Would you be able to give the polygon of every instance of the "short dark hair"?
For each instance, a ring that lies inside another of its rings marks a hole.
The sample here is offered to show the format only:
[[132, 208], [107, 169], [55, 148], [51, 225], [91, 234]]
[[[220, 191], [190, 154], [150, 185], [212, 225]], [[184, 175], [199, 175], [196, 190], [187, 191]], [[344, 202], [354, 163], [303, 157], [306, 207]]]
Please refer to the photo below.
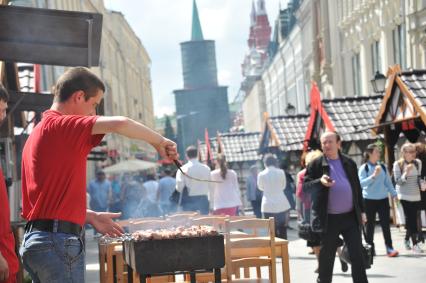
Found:
[[165, 175], [170, 176], [172, 173], [170, 169], [165, 169], [164, 172]]
[[151, 173], [146, 175], [146, 180], [148, 181], [155, 180], [155, 175]]
[[196, 158], [198, 155], [198, 149], [194, 146], [192, 145], [187, 147], [186, 152], [187, 157], [193, 159], [191, 158]]
[[9, 96], [7, 91], [5, 87], [0, 83], [0, 101], [8, 102], [9, 100]]
[[59, 78], [54, 88], [54, 93], [55, 101], [60, 102], [64, 102], [68, 100], [76, 91], [82, 91], [85, 93], [85, 97], [86, 101], [90, 98], [96, 96], [98, 90], [105, 92], [105, 86], [101, 79], [100, 79], [93, 73], [87, 68], [83, 67], [76, 67], [68, 69], [64, 74], [62, 74]]
[[271, 166], [277, 167], [278, 162], [276, 157], [275, 156], [271, 154], [267, 154], [266, 156], [265, 154], [264, 160], [264, 164], [266, 167]]

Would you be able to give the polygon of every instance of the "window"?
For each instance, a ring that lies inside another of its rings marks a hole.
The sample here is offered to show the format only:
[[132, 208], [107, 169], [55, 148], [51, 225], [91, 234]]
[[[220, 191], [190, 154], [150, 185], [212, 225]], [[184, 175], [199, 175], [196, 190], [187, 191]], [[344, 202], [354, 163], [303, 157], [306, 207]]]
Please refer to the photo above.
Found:
[[401, 24], [396, 27], [393, 31], [393, 51], [394, 60], [395, 64], [399, 64], [401, 66], [401, 70], [406, 68], [406, 62], [405, 55], [406, 57], [405, 40], [405, 27]]
[[354, 95], [356, 96], [361, 95], [361, 78], [360, 59], [360, 55], [361, 54], [357, 53], [353, 55], [352, 59], [352, 63], [353, 83], [353, 87]]
[[378, 71], [382, 72], [381, 71], [381, 65], [380, 46], [380, 42], [378, 41], [374, 41], [371, 46], [372, 62], [372, 71], [373, 75]]

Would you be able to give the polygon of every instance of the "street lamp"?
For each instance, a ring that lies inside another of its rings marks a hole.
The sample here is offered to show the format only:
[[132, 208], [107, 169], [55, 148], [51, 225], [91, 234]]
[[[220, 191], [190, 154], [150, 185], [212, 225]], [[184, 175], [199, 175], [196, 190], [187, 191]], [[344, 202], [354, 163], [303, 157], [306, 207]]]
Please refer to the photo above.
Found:
[[288, 103], [286, 108], [285, 111], [289, 116], [291, 116], [295, 115], [296, 111], [296, 110], [295, 106], [290, 103]]
[[378, 71], [377, 70], [374, 76], [371, 80], [371, 83], [373, 87], [375, 93], [383, 93], [385, 90], [386, 81], [386, 77], [381, 73]]

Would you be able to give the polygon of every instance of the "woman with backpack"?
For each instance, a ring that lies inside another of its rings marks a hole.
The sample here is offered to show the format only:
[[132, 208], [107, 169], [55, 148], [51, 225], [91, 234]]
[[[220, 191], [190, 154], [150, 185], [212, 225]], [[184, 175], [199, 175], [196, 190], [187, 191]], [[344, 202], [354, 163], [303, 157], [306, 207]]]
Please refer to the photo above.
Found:
[[388, 197], [388, 194], [391, 194], [392, 198], [396, 198], [397, 194], [385, 165], [379, 162], [381, 153], [380, 148], [375, 144], [369, 144], [364, 154], [364, 162], [360, 167], [358, 173], [360, 181], [363, 191], [367, 220], [366, 228], [367, 232], [367, 243], [371, 245], [373, 250], [373, 255], [375, 255], [374, 234], [376, 215], [378, 212], [386, 247], [386, 254], [390, 257], [395, 257], [399, 254], [393, 247], [390, 229], [390, 209]]
[[398, 193], [398, 197], [402, 205], [405, 217], [405, 225], [407, 232], [405, 239], [405, 246], [408, 251], [411, 247], [409, 239], [411, 238], [413, 246], [412, 247], [413, 252], [418, 253], [424, 252], [418, 244], [418, 239], [417, 212], [420, 206], [421, 197], [420, 192], [420, 179], [422, 164], [420, 160], [416, 159], [416, 149], [414, 144], [410, 143], [405, 143], [401, 148], [401, 158], [393, 164], [393, 173], [396, 184], [396, 188]]

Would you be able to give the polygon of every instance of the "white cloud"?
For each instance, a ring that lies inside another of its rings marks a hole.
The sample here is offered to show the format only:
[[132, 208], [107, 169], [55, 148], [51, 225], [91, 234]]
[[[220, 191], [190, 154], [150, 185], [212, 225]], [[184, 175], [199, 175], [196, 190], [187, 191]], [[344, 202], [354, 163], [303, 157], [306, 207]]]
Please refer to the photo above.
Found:
[[[141, 0], [137, 1], [127, 0], [105, 0], [106, 7], [123, 13], [131, 26], [139, 37], [150, 55], [152, 62], [152, 79], [155, 115], [174, 112], [174, 97], [171, 93], [175, 89], [181, 89], [183, 85], [181, 63], [180, 42], [191, 40], [192, 0]], [[247, 50], [247, 42], [249, 30], [251, 4], [253, 0], [197, 0], [197, 4], [204, 37], [216, 41], [216, 53], [219, 83], [228, 86], [229, 101], [231, 101], [238, 91], [241, 81], [241, 63]], [[280, 0], [265, 0], [271, 26], [273, 25], [278, 14], [278, 4]], [[287, 0], [281, 0], [283, 7], [285, 7]]]

